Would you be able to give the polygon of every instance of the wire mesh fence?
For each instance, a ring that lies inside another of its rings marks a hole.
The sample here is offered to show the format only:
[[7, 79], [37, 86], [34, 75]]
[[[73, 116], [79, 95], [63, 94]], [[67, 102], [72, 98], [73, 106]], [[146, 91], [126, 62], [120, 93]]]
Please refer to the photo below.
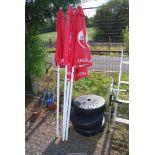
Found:
[[[94, 15], [94, 11], [95, 11], [101, 8], [102, 7], [97, 7], [93, 8], [91, 7], [89, 8], [84, 8], [84, 12], [86, 17], [87, 33], [89, 43], [93, 61], [93, 66], [89, 69], [92, 71], [99, 71], [107, 73], [107, 72], [112, 73], [118, 72], [119, 70], [120, 58], [120, 54], [122, 49], [124, 50], [125, 60], [128, 61], [129, 52], [126, 48], [123, 42], [122, 36], [122, 32], [125, 28], [125, 24], [127, 17], [124, 17], [123, 20], [125, 22], [120, 22], [119, 19], [112, 19], [112, 16], [108, 15], [102, 20], [103, 19], [99, 19]], [[41, 37], [43, 45], [48, 53], [49, 53], [50, 58], [48, 59], [53, 62], [54, 62], [54, 55], [56, 48], [55, 49], [56, 41], [56, 33], [55, 31], [51, 32], [46, 32], [47, 29], [45, 28], [43, 33], [39, 35]], [[127, 64], [123, 66], [123, 72], [128, 73], [129, 69]], [[103, 24], [107, 22], [106, 26]], [[114, 8], [114, 5], [110, 7]], [[102, 11], [101, 9], [101, 13], [102, 15]], [[110, 20], [110, 22], [106, 21]], [[103, 9], [104, 11], [104, 6]]]
[[[91, 53], [93, 62], [93, 65], [89, 68], [90, 76], [84, 81], [79, 81], [83, 83], [83, 84], [78, 92], [78, 82], [75, 82], [74, 87], [75, 92], [73, 93], [73, 97], [75, 97], [84, 94], [95, 94], [103, 96], [108, 100], [110, 82], [112, 78], [115, 78], [116, 84], [118, 80], [118, 75], [120, 64], [120, 58], [122, 48], [124, 51], [124, 60], [129, 62], [129, 52], [124, 43], [123, 36], [123, 32], [128, 24], [128, 7], [125, 3], [121, 8], [119, 4], [104, 5], [96, 7], [91, 7], [83, 8], [85, 16], [85, 22], [86, 20], [88, 42], [90, 46]], [[52, 23], [48, 21], [45, 25], [40, 31], [39, 37], [40, 37], [42, 41], [42, 45], [44, 48], [46, 53], [48, 53], [48, 62], [52, 62], [54, 66], [54, 56], [56, 49], [56, 20], [54, 17]], [[123, 78], [128, 80], [129, 66], [127, 63], [123, 65], [122, 69], [123, 75], [122, 73]], [[96, 80], [95, 84], [92, 82], [94, 77]], [[86, 87], [89, 85], [91, 87]]]

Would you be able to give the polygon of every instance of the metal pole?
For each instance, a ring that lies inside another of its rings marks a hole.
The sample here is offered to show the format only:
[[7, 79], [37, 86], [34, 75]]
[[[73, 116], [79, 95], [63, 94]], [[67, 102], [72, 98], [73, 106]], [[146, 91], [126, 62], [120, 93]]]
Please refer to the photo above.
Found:
[[[120, 64], [119, 75], [117, 90], [116, 95], [116, 101], [119, 97], [120, 85], [121, 79], [122, 69], [123, 55], [123, 49], [121, 52]], [[116, 118], [118, 106], [118, 103], [115, 104], [115, 109], [113, 123], [113, 127], [114, 129]]]
[[109, 105], [109, 121], [108, 119], [109, 123], [111, 119], [111, 113], [112, 105], [112, 101], [113, 89], [113, 85], [114, 79], [112, 79], [111, 82], [110, 88], [110, 92]]

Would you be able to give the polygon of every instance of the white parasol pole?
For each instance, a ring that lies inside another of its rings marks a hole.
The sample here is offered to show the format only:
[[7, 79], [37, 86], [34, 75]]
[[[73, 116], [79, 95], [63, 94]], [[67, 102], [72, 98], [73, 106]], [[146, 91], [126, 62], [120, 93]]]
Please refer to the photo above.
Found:
[[69, 104], [68, 102], [67, 116], [66, 128], [65, 139], [67, 142], [68, 138], [68, 133], [69, 125], [70, 117], [71, 105], [72, 93], [73, 87], [74, 73], [74, 65], [72, 68], [71, 80], [71, 84], [69, 88], [70, 88], [69, 95], [69, 101], [68, 99]]
[[64, 87], [64, 100], [63, 113], [62, 127], [62, 141], [64, 141], [65, 135], [65, 129], [66, 115], [65, 117], [67, 109], [67, 104], [66, 100], [67, 96], [67, 64], [65, 67], [65, 74]]
[[65, 118], [65, 123], [64, 121], [65, 125], [64, 128], [65, 126], [64, 131], [64, 140], [65, 138], [67, 125], [67, 118], [68, 110], [69, 102], [70, 88], [70, 83], [71, 85], [70, 81], [67, 81], [67, 90], [66, 101], [66, 105]]
[[58, 67], [57, 70], [58, 68], [57, 73], [57, 111], [56, 124], [56, 137], [59, 137], [59, 97], [60, 83], [60, 68], [58, 65]]

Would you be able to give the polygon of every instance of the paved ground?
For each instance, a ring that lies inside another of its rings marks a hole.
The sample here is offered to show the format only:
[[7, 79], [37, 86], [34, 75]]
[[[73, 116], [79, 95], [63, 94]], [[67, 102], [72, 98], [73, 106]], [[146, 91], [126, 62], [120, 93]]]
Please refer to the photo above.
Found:
[[[113, 72], [117, 72], [119, 71], [120, 61], [120, 57], [112, 56], [102, 56], [94, 55], [96, 56], [92, 56], [93, 62], [93, 66], [91, 68], [92, 70], [97, 71]], [[128, 64], [124, 64], [122, 70], [123, 72], [127, 72], [129, 71], [129, 67]], [[126, 57], [123, 59], [126, 61], [130, 60]]]
[[[77, 155], [75, 154], [83, 155], [108, 155], [106, 154], [106, 142], [105, 144], [107, 138], [106, 133], [107, 125], [102, 132], [92, 137], [86, 137], [79, 134], [74, 130], [72, 126], [70, 126], [69, 133], [69, 138], [67, 142], [65, 142], [55, 143], [55, 130], [56, 132], [55, 123], [55, 113], [51, 112], [45, 120], [42, 125], [37, 128], [37, 129], [29, 138], [25, 143], [25, 154], [28, 155]], [[120, 127], [118, 127], [115, 135], [111, 145], [110, 154], [107, 154], [110, 155], [127, 155], [129, 154], [128, 149], [129, 148], [128, 143], [129, 145], [128, 138], [128, 129]], [[26, 121], [32, 113], [30, 109], [31, 109], [31, 104], [30, 104], [26, 106], [25, 112], [26, 116]], [[37, 120], [32, 123], [37, 124]]]
[[[86, 137], [81, 135], [76, 132], [75, 131], [72, 126], [70, 126], [69, 131], [69, 138], [67, 142], [65, 142], [55, 143], [55, 130], [56, 132], [55, 123], [55, 114], [53, 113], [51, 113], [46, 119], [43, 124], [39, 127], [37, 129], [29, 138], [26, 142], [25, 145], [25, 154], [28, 155], [67, 155], [72, 154], [74, 155], [78, 153], [81, 155], [97, 155], [101, 154], [102, 149], [106, 131], [107, 127], [100, 133], [99, 134], [92, 137]], [[26, 108], [26, 118], [31, 114], [29, 110], [30, 109], [28, 105]], [[36, 124], [36, 121], [33, 123]]]
[[[95, 71], [111, 72], [119, 72], [120, 58], [121, 57], [113, 56], [106, 56], [94, 55], [92, 56], [93, 62], [93, 66], [89, 69]], [[127, 64], [123, 64], [122, 71], [123, 72], [124, 72], [128, 73], [129, 71], [129, 65]], [[54, 54], [52, 54], [52, 55], [49, 59], [50, 62], [51, 60], [53, 64], [54, 62]], [[126, 61], [129, 61], [129, 58], [128, 57], [124, 57], [125, 62]]]

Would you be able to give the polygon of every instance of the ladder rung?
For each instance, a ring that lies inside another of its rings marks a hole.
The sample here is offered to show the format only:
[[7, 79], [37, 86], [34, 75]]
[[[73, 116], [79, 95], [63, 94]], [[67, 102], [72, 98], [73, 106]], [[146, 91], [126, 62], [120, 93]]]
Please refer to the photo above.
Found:
[[116, 101], [121, 102], [123, 103], [121, 104], [125, 103], [123, 104], [129, 104], [129, 101], [127, 100], [123, 100], [119, 99]]
[[122, 81], [119, 83], [124, 84], [129, 84], [129, 82], [127, 81]]
[[123, 64], [129, 64], [129, 61], [122, 61]]
[[126, 124], [129, 124], [129, 120], [117, 117], [116, 117], [115, 121], [118, 122]]
[[[128, 91], [124, 89], [119, 89], [119, 91], [124, 92]], [[115, 89], [113, 90], [117, 92], [117, 89]]]

